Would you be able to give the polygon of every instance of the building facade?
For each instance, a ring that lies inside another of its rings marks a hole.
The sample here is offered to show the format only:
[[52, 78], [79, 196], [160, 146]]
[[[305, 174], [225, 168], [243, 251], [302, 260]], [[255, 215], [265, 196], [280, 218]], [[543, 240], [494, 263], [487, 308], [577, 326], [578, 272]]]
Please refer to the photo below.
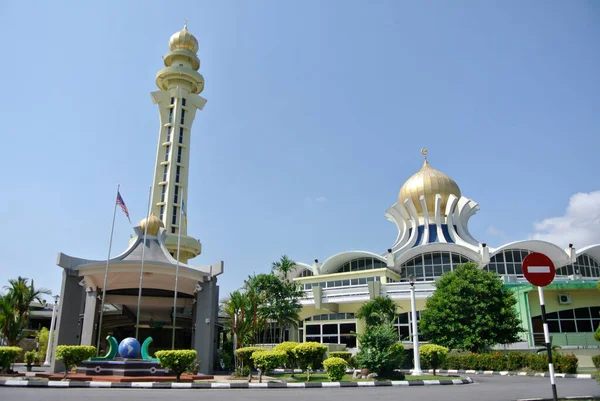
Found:
[[401, 342], [412, 342], [410, 290], [408, 277], [413, 276], [415, 280], [417, 319], [425, 308], [426, 299], [434, 293], [434, 281], [445, 273], [453, 271], [460, 263], [473, 262], [482, 269], [498, 273], [505, 286], [513, 289], [518, 300], [517, 307], [524, 331], [520, 343], [512, 345], [521, 348], [531, 348], [543, 342], [543, 332], [537, 288], [530, 285], [523, 276], [522, 261], [529, 253], [540, 252], [550, 257], [556, 268], [556, 276], [552, 284], [545, 289], [549, 328], [554, 344], [564, 346], [598, 346], [592, 335], [600, 323], [600, 292], [596, 289], [600, 274], [600, 244], [590, 245], [577, 249], [571, 244], [566, 250], [552, 243], [536, 240], [517, 241], [493, 248], [475, 239], [469, 231], [468, 221], [479, 209], [479, 205], [462, 194], [456, 182], [430, 165], [427, 159], [427, 150], [423, 148], [424, 162], [421, 168], [401, 186], [397, 202], [387, 209], [385, 216], [397, 226], [398, 234], [391, 247], [382, 253], [361, 250], [349, 251], [331, 256], [321, 263], [316, 259], [313, 264], [297, 263], [293, 276], [305, 291], [298, 333], [290, 333], [291, 339], [296, 337], [301, 341], [317, 341], [322, 343], [345, 344], [348, 349], [356, 347], [356, 338], [350, 333], [363, 331], [362, 322], [355, 317], [361, 305], [378, 295], [391, 297], [399, 307], [400, 312], [395, 322]]
[[[207, 100], [198, 95], [204, 90], [204, 79], [199, 72], [198, 41], [187, 29], [187, 23], [182, 30], [172, 35], [169, 42], [169, 52], [163, 57], [164, 67], [156, 74], [156, 84], [160, 90], [151, 93], [151, 100], [158, 105], [160, 122], [154, 179], [151, 197], [150, 215], [136, 226], [128, 248], [122, 254], [108, 260], [90, 260], [59, 253], [56, 264], [64, 269], [54, 345], [94, 345], [106, 346], [105, 339], [108, 334], [120, 341], [125, 338], [138, 336], [139, 341], [152, 337], [151, 352], [161, 349], [181, 349], [195, 349], [201, 362], [200, 372], [207, 374], [212, 372], [216, 355], [219, 286], [216, 278], [223, 273], [223, 261], [206, 266], [193, 266], [187, 262], [201, 253], [201, 242], [187, 235], [187, 226], [184, 212], [187, 201], [190, 154], [191, 130], [197, 111], [203, 109]], [[53, 370], [58, 371], [62, 367], [53, 360]], [[139, 287], [143, 289], [138, 309]]]

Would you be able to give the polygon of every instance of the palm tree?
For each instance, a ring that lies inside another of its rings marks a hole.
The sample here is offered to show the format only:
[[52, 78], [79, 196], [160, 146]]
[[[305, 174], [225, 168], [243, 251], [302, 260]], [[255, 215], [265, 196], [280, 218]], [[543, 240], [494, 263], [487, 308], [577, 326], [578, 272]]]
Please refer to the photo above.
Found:
[[397, 310], [397, 306], [391, 298], [387, 297], [379, 297], [376, 297], [372, 300], [362, 305], [358, 312], [357, 317], [365, 320], [366, 327], [392, 323], [396, 317]]
[[273, 316], [279, 328], [279, 342], [283, 342], [285, 329], [289, 327], [295, 327], [299, 319], [299, 314], [301, 310], [301, 306], [299, 300], [303, 295], [299, 285], [295, 282], [289, 279], [289, 275], [296, 268], [296, 263], [286, 255], [283, 255], [278, 262], [272, 262], [272, 273], [277, 279], [273, 307]]
[[279, 274], [284, 281], [289, 281], [289, 274], [296, 268], [296, 263], [292, 260], [286, 255], [283, 255], [278, 262], [272, 262], [272, 273]]
[[29, 319], [30, 306], [35, 301], [42, 303], [43, 301], [42, 295], [51, 295], [51, 291], [42, 287], [36, 290], [33, 279], [29, 285], [29, 279], [20, 276], [16, 279], [9, 279], [9, 285], [4, 288], [8, 291], [5, 295], [0, 297], [0, 331], [5, 342], [9, 345], [17, 345], [20, 340], [24, 337], [24, 330], [27, 326]]

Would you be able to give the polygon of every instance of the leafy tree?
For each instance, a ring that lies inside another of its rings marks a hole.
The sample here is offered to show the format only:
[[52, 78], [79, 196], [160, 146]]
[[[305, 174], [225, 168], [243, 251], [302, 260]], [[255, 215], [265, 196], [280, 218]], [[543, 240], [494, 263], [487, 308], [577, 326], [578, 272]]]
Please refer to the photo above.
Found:
[[371, 327], [379, 325], [392, 323], [395, 320], [397, 312], [397, 306], [391, 298], [379, 296], [368, 302], [363, 304], [359, 309], [357, 317], [365, 320], [366, 327]]
[[496, 273], [481, 270], [474, 263], [467, 263], [459, 266], [452, 272], [444, 274], [436, 284], [436, 290], [426, 303], [426, 310], [422, 312], [419, 331], [433, 343], [453, 349], [468, 350], [472, 352], [477, 352], [496, 344], [508, 344], [518, 340], [518, 335], [521, 331], [519, 318], [515, 306], [517, 301], [512, 292], [504, 286]]
[[356, 335], [360, 342], [360, 351], [356, 357], [356, 361], [359, 367], [368, 369], [376, 373], [380, 376], [389, 377], [393, 374], [394, 369], [400, 369], [404, 358], [404, 348], [402, 344], [398, 342], [398, 337], [397, 332], [392, 324], [380, 324], [367, 329], [365, 333]]

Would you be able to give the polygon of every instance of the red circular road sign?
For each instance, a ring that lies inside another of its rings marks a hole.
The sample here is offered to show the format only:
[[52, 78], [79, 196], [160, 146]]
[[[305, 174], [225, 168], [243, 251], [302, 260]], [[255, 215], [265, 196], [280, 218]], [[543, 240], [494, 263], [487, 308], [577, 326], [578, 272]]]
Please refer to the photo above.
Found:
[[555, 268], [551, 259], [546, 255], [539, 253], [531, 253], [523, 260], [522, 265], [523, 273], [528, 282], [535, 286], [544, 287], [551, 283], [555, 276]]

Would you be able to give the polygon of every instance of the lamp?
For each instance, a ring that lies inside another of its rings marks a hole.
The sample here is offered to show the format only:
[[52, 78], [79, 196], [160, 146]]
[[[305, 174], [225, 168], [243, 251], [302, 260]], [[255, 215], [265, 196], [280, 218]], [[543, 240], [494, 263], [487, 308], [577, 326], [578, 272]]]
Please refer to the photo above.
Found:
[[60, 296], [58, 295], [53, 295], [54, 302], [49, 334], [47, 347], [46, 356], [43, 366], [51, 366], [51, 355], [53, 347], [53, 337], [55, 322], [56, 310], [57, 306]]
[[416, 311], [415, 283], [416, 279], [415, 276], [412, 274], [408, 276], [408, 281], [410, 286], [411, 296], [411, 313], [412, 325], [413, 347], [414, 368], [412, 374], [414, 376], [419, 376], [423, 374], [420, 365], [419, 343], [418, 340], [418, 329]]

